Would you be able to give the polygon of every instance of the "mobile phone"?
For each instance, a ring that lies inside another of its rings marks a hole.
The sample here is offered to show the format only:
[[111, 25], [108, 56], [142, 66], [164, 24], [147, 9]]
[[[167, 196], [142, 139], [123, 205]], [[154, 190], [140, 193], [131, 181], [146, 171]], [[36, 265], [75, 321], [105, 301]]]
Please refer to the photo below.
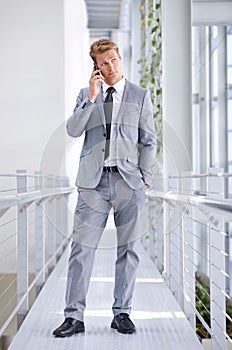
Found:
[[[96, 63], [94, 65], [94, 70], [99, 70], [99, 69]], [[100, 75], [100, 72], [99, 72], [95, 75]]]

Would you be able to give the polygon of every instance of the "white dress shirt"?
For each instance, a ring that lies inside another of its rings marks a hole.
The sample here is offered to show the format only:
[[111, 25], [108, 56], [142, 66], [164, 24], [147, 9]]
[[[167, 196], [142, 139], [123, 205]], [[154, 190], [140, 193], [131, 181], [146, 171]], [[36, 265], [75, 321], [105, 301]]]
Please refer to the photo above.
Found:
[[[104, 165], [107, 166], [113, 166], [117, 165], [116, 158], [116, 149], [117, 127], [117, 118], [118, 114], [121, 104], [123, 93], [125, 85], [125, 79], [123, 76], [122, 79], [112, 86], [114, 87], [116, 91], [112, 94], [113, 98], [112, 123], [111, 121], [111, 125], [110, 144], [109, 153], [109, 157], [105, 160]], [[106, 91], [110, 86], [105, 83], [102, 84], [103, 94], [103, 99], [105, 100], [107, 94]]]

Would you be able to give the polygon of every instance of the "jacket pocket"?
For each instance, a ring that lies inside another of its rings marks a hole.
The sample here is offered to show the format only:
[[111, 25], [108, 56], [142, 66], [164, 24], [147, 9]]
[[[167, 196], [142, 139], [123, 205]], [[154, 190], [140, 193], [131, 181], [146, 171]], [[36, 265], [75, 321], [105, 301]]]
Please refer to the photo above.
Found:
[[135, 156], [128, 155], [127, 157], [127, 161], [136, 165], [137, 167], [138, 165], [138, 158], [139, 157]]
[[92, 148], [89, 149], [83, 150], [82, 151], [80, 157], [81, 158], [82, 158], [92, 153]]

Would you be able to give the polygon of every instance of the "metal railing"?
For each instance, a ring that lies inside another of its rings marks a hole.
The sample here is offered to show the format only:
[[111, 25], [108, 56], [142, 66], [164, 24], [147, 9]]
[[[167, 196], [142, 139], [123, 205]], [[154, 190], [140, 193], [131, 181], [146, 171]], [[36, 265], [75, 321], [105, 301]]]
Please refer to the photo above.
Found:
[[[181, 176], [169, 176], [169, 187], [164, 191], [163, 186], [164, 182], [162, 175], [155, 180], [155, 190], [148, 191], [148, 200], [150, 223], [150, 233], [146, 244], [146, 248], [162, 274], [175, 297], [184, 311], [191, 325], [196, 329], [196, 321], [201, 323], [210, 339], [212, 350], [227, 349], [227, 344], [232, 342], [231, 337], [228, 333], [228, 325], [232, 325], [232, 314], [228, 310], [232, 311], [231, 297], [232, 293], [232, 244], [231, 233], [232, 211], [232, 199], [225, 198], [229, 181], [232, 177], [232, 174], [224, 173], [222, 169], [210, 168], [208, 174], [193, 175], [192, 173], [186, 173]], [[203, 291], [205, 298], [201, 299], [197, 293], [197, 289]]]
[[[69, 181], [67, 177], [47, 176], [38, 171], [33, 174], [29, 174], [24, 170], [17, 170], [16, 174], [0, 174], [0, 265], [1, 271], [0, 278], [2, 287], [0, 294], [0, 301], [1, 305], [0, 316], [1, 321], [0, 330], [0, 338], [16, 315], [17, 317], [17, 324], [19, 328], [29, 310], [29, 296], [31, 291], [35, 289], [35, 296], [39, 292], [46, 280], [46, 276], [51, 272], [66, 246], [69, 240], [68, 217], [68, 198], [75, 188], [69, 186]], [[5, 284], [4, 279], [9, 275], [14, 276]], [[6, 295], [10, 295], [9, 299]]]

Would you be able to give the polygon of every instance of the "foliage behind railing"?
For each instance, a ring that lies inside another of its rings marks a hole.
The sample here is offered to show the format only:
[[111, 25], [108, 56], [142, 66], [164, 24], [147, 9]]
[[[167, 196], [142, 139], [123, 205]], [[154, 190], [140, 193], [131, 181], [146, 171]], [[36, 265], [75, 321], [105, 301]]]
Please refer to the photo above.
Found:
[[162, 163], [162, 87], [161, 83], [162, 75], [162, 33], [161, 10], [161, 0], [142, 0], [140, 8], [141, 14], [142, 43], [142, 49], [141, 47], [142, 58], [137, 62], [141, 64], [141, 78], [140, 83], [142, 87], [150, 89], [154, 115], [154, 121], [158, 143], [157, 156], [157, 160]]

